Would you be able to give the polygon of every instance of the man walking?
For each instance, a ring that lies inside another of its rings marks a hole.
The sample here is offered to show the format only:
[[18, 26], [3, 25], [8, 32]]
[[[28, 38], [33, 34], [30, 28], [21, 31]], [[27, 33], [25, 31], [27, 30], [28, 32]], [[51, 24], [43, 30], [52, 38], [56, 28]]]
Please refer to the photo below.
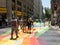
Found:
[[11, 31], [11, 41], [13, 38], [14, 30], [16, 35], [16, 40], [18, 37], [18, 31], [17, 20], [16, 18], [12, 18], [11, 23], [12, 30]]

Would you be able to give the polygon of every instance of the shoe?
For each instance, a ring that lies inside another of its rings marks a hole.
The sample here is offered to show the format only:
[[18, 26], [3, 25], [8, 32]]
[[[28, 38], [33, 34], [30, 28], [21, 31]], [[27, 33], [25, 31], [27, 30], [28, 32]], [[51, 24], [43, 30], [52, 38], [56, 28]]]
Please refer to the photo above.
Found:
[[10, 40], [13, 40], [13, 38], [10, 38]]
[[16, 36], [17, 39], [19, 36]]

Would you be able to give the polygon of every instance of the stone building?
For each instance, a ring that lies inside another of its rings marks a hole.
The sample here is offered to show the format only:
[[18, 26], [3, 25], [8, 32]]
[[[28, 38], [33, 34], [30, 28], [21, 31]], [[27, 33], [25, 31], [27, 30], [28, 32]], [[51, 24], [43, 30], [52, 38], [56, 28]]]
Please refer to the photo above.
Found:
[[60, 5], [60, 1], [58, 0], [51, 0], [51, 5], [52, 13], [54, 13], [54, 8], [56, 4], [56, 9], [57, 7], [56, 11], [57, 15], [59, 13]]
[[42, 9], [43, 11], [42, 6], [42, 1], [40, 0], [34, 0], [34, 18], [36, 19], [40, 19], [42, 15]]
[[19, 18], [27, 18], [33, 16], [34, 13], [33, 10], [34, 7], [32, 6], [34, 5], [33, 0], [1, 0], [0, 3], [0, 19], [3, 20], [7, 18], [7, 19], [11, 19], [13, 15], [15, 18], [17, 16]]
[[51, 4], [52, 14], [51, 19], [55, 19], [55, 22], [57, 22], [59, 17], [60, 17], [60, 0], [51, 0]]

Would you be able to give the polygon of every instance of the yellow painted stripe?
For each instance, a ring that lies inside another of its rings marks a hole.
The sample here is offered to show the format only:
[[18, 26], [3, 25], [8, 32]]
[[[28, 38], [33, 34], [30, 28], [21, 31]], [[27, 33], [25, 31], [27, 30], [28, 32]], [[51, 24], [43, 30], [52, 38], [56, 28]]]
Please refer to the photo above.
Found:
[[22, 44], [20, 45], [31, 45], [30, 39], [31, 38], [28, 37], [24, 38], [24, 40]]

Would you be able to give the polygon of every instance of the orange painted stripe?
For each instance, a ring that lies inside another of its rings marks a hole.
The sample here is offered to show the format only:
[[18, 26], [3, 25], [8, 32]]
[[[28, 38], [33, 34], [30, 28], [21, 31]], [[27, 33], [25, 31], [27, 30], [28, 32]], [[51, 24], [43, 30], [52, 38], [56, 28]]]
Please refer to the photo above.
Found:
[[24, 37], [24, 40], [22, 44], [20, 45], [31, 45], [30, 39], [28, 35], [25, 39]]

